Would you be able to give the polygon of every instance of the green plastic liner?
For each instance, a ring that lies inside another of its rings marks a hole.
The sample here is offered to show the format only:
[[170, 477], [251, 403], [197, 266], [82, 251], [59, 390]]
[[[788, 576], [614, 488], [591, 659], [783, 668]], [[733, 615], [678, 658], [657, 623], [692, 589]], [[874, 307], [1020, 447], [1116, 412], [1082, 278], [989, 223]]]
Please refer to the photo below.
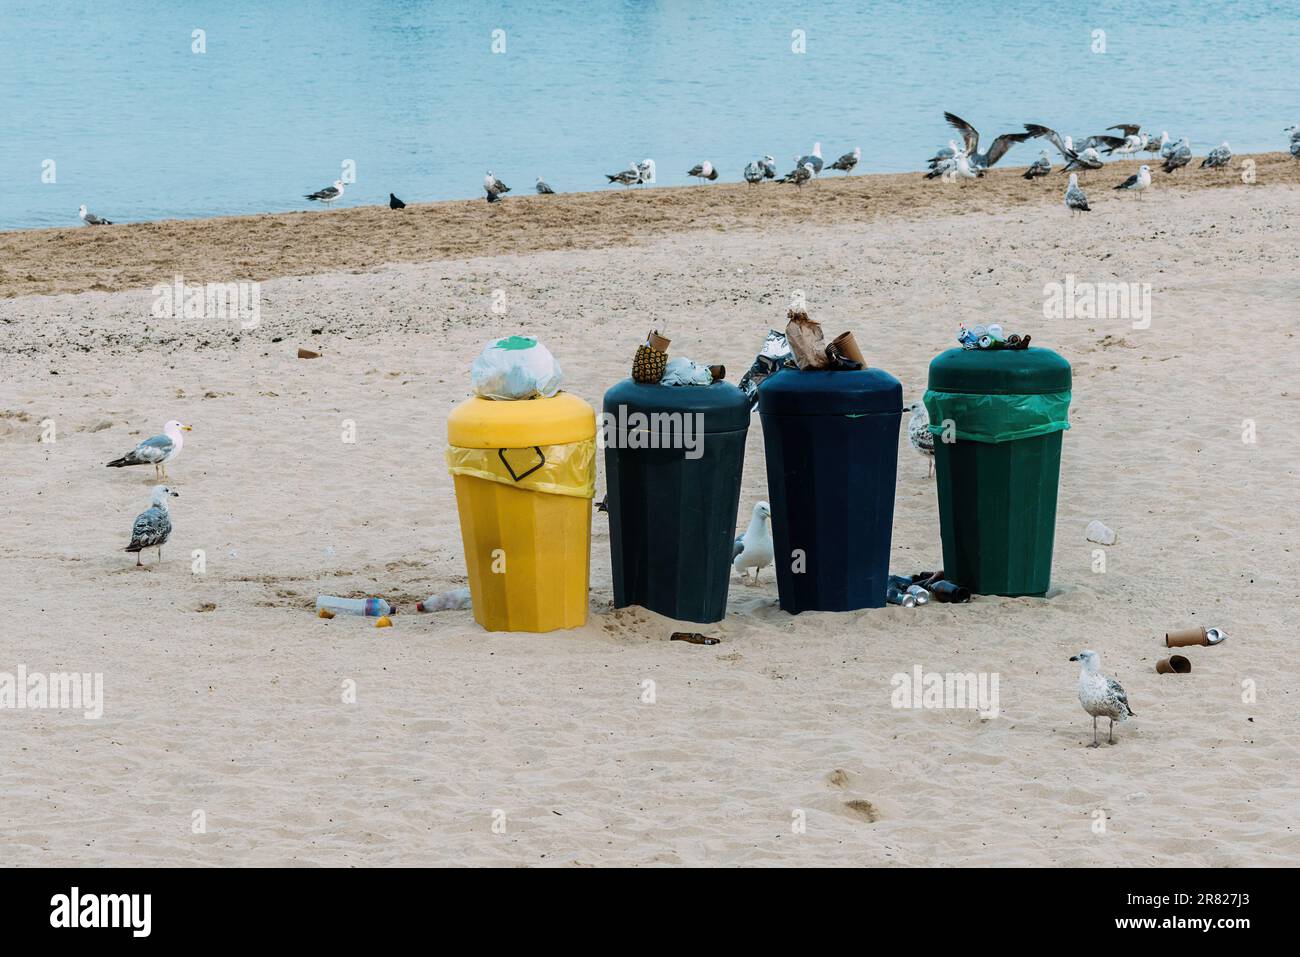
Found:
[[1069, 429], [1068, 410], [1071, 399], [1071, 391], [1036, 394], [978, 394], [930, 391], [925, 392], [923, 401], [930, 418], [930, 431], [941, 440], [948, 420], [953, 423], [956, 440], [996, 444], [1045, 435]]

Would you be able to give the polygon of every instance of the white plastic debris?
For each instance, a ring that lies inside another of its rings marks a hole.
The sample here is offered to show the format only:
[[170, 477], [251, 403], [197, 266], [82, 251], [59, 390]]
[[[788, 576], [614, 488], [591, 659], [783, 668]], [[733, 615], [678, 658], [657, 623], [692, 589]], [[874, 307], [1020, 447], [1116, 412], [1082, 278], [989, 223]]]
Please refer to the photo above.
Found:
[[421, 602], [417, 602], [417, 610], [423, 612], [431, 612], [449, 610], [462, 610], [471, 608], [470, 592], [467, 586], [432, 595], [427, 599]]
[[712, 374], [708, 366], [702, 365], [684, 357], [673, 357], [667, 362], [664, 374], [661, 380], [661, 385], [674, 386], [709, 386], [713, 380]]
[[559, 390], [562, 383], [562, 371], [559, 363], [544, 345], [530, 337], [514, 335], [489, 341], [472, 365], [471, 378], [474, 393], [480, 397], [502, 400], [515, 400], [554, 396]]
[[1086, 540], [1108, 546], [1116, 543], [1117, 537], [1116, 532], [1100, 521], [1094, 520], [1087, 525], [1086, 532]]

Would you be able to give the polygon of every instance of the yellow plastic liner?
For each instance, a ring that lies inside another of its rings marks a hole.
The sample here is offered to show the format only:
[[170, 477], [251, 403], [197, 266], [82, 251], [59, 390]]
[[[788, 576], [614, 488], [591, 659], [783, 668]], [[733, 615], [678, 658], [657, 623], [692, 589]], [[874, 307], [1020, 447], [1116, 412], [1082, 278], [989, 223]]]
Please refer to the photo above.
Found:
[[448, 468], [453, 475], [463, 475], [500, 483], [524, 490], [589, 499], [594, 498], [596, 445], [594, 437], [584, 441], [559, 445], [534, 446], [523, 448], [478, 449], [449, 446], [446, 451]]

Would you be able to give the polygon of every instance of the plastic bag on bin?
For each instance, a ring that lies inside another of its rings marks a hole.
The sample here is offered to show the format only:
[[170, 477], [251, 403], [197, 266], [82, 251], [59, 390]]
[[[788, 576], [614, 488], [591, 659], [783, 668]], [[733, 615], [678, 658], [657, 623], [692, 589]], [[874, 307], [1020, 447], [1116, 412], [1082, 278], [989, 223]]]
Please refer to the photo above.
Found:
[[554, 396], [560, 390], [563, 376], [560, 364], [546, 347], [531, 337], [513, 335], [488, 342], [472, 365], [471, 380], [474, 393], [480, 397], [502, 400], [515, 400]]

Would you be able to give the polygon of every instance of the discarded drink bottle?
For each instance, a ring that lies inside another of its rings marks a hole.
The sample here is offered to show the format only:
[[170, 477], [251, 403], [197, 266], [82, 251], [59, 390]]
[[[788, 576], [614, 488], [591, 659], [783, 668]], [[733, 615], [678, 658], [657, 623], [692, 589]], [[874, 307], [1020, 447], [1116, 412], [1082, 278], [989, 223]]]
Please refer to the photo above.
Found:
[[320, 595], [316, 600], [316, 611], [326, 610], [336, 614], [347, 614], [378, 618], [396, 613], [396, 608], [382, 598], [348, 599], [325, 595]]

